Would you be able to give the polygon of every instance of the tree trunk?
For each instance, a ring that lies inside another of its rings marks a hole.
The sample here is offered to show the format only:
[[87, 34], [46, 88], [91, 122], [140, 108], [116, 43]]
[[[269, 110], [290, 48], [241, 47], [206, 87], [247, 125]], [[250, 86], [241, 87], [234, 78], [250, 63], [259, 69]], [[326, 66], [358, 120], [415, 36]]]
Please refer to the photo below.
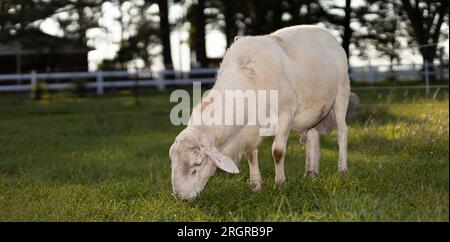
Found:
[[273, 27], [272, 31], [277, 30], [281, 28], [282, 28], [282, 1], [276, 1], [274, 2], [273, 11]]
[[200, 65], [200, 67], [207, 67], [206, 44], [205, 34], [206, 18], [204, 12], [205, 4], [205, 0], [197, 0], [197, 4], [195, 4], [194, 28], [196, 29], [194, 38], [196, 50], [197, 61]]
[[264, 16], [262, 12], [260, 7], [258, 7], [258, 1], [256, 0], [251, 0], [249, 1], [248, 2], [249, 16], [251, 20], [251, 22], [250, 31], [245, 31], [249, 34], [254, 35], [258, 35], [265, 34], [262, 27], [264, 26], [263, 19], [264, 21]]
[[350, 26], [351, 20], [351, 0], [346, 0], [345, 6], [345, 10], [344, 27], [344, 32], [342, 45], [347, 55], [347, 60], [348, 60], [350, 56], [350, 52], [349, 48], [352, 35], [352, 30]]
[[163, 48], [162, 52], [163, 56], [163, 62], [166, 70], [167, 69], [173, 69], [173, 64], [171, 56], [170, 30], [169, 20], [168, 15], [168, 1], [166, 0], [158, 0], [159, 11], [160, 19], [160, 37], [162, 44]]
[[227, 43], [227, 47], [228, 47], [233, 43], [235, 35], [236, 35], [235, 26], [234, 11], [230, 4], [227, 4], [227, 1], [222, 1], [223, 3], [225, 19], [225, 32]]
[[291, 25], [295, 25], [300, 24], [299, 12], [300, 6], [301, 6], [299, 2], [295, 0], [289, 0], [289, 10], [288, 10], [292, 18], [290, 22], [291, 22]]
[[[423, 12], [419, 6], [420, 2], [416, 0], [413, 5], [409, 0], [401, 0], [402, 8], [409, 20], [412, 28], [414, 32], [414, 37], [419, 45], [420, 45], [419, 50], [421, 52], [424, 64], [425, 64], [426, 60], [429, 64], [432, 64], [436, 56], [437, 47], [436, 45], [439, 39], [442, 24], [443, 24], [445, 16], [448, 15], [448, 1], [428, 1], [430, 2], [423, 1], [423, 3], [428, 3], [428, 8], [433, 4], [440, 3], [439, 9], [432, 15], [424, 16]], [[432, 81], [436, 79], [434, 75], [429, 79]], [[424, 27], [427, 21], [430, 23], [429, 26]], [[433, 66], [430, 66], [429, 70], [432, 71], [433, 70]], [[435, 19], [436, 14], [438, 17], [437, 22]]]
[[[434, 73], [434, 68], [433, 63], [436, 56], [436, 52], [437, 50], [436, 46], [429, 46], [427, 47], [421, 48], [421, 52], [424, 66], [423, 67], [423, 71], [425, 71], [425, 64], [428, 63], [428, 69], [429, 73], [432, 72]], [[430, 74], [430, 81], [435, 81], [436, 79], [436, 75], [434, 74]]]
[[310, 4], [311, 4], [309, 0], [307, 1], [305, 1], [306, 11], [306, 13], [303, 17], [302, 15], [304, 24], [311, 24], [312, 20], [311, 22], [311, 9]]

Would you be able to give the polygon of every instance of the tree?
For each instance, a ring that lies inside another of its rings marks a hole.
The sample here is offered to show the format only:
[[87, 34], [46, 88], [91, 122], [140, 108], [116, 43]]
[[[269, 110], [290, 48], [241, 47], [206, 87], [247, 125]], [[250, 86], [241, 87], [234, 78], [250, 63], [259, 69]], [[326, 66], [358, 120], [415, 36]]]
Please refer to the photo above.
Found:
[[347, 55], [347, 58], [349, 58], [350, 54], [350, 50], [349, 48], [353, 30], [352, 29], [350, 25], [351, 23], [351, 15], [352, 11], [351, 4], [351, 0], [346, 0], [345, 3], [344, 11], [345, 13], [343, 23], [344, 28], [344, 32], [343, 36], [342, 45]]
[[122, 35], [120, 44], [120, 48], [115, 58], [111, 61], [104, 61], [102, 66], [105, 68], [126, 68], [128, 64], [139, 59], [143, 61], [145, 67], [149, 68], [153, 62], [154, 57], [158, 54], [154, 50], [161, 42], [161, 38], [160, 23], [157, 22], [153, 13], [149, 13], [149, 9], [156, 2], [152, 1], [125, 1], [119, 0], [115, 3], [121, 11], [121, 15], [118, 19], [122, 26]]
[[[43, 0], [8, 0], [10, 1], [0, 2], [0, 42], [7, 43], [19, 43], [21, 48], [43, 50], [47, 52], [40, 60], [41, 64], [47, 68], [55, 67], [57, 60], [55, 52], [60, 48], [69, 42], [74, 46], [84, 49], [87, 45], [86, 30], [97, 25], [98, 10], [102, 3], [100, 0], [83, 0], [73, 1]], [[41, 29], [41, 24], [47, 19], [59, 20], [60, 13], [67, 13], [67, 17], [61, 22], [59, 27], [63, 35], [57, 37], [44, 33]], [[17, 71], [20, 72], [23, 64], [21, 54], [17, 53]], [[86, 65], [82, 64], [83, 70]]]
[[38, 29], [41, 22], [45, 19], [55, 14], [57, 10], [63, 8], [66, 4], [59, 1], [29, 0], [11, 0], [7, 1], [1, 2], [0, 20], [0, 41], [5, 42], [11, 39], [21, 39], [21, 36], [25, 30]]
[[400, 9], [403, 9], [399, 13], [405, 20], [409, 21], [411, 28], [410, 35], [416, 40], [419, 45], [419, 50], [422, 56], [424, 62], [433, 63], [437, 52], [437, 44], [441, 35], [441, 28], [444, 21], [448, 16], [449, 5], [448, 0], [422, 1], [418, 0], [413, 1], [407, 0], [401, 0], [401, 5]]
[[236, 25], [236, 16], [235, 16], [237, 11], [236, 2], [235, 0], [221, 0], [222, 6], [222, 10], [224, 15], [225, 25], [224, 31], [226, 38], [227, 43], [227, 47], [229, 47], [232, 43], [234, 39], [234, 38], [237, 34]]
[[262, 2], [255, 0], [249, 0], [248, 2], [247, 0], [248, 16], [249, 16], [251, 21], [249, 27], [247, 31], [248, 34], [255, 35], [260, 35], [265, 33], [264, 26], [268, 27], [265, 24], [266, 19], [265, 16], [267, 13], [267, 1]]
[[364, 43], [373, 45], [379, 52], [379, 57], [387, 57], [390, 62], [392, 71], [394, 62], [400, 63], [401, 43], [400, 39], [406, 37], [405, 35], [402, 21], [397, 14], [399, 5], [394, 3], [393, 1], [373, 0], [366, 0], [370, 6], [367, 11], [372, 16], [363, 16], [359, 18], [359, 23], [364, 26], [365, 34], [360, 30], [356, 37], [358, 40], [356, 43], [358, 48], [363, 52], [366, 48], [362, 46]]
[[196, 0], [189, 8], [188, 18], [191, 23], [191, 27], [190, 32], [191, 36], [190, 47], [191, 45], [191, 50], [195, 50], [196, 58], [197, 62], [200, 67], [207, 67], [208, 63], [206, 52], [206, 33], [205, 29], [206, 25], [206, 17], [204, 12], [205, 8], [205, 0]]
[[[331, 25], [339, 26], [341, 30], [342, 46], [349, 59], [352, 55], [367, 56], [367, 51], [372, 46], [378, 51], [381, 57], [387, 56], [392, 64], [395, 61], [399, 61], [400, 55], [400, 44], [399, 39], [403, 33], [401, 30], [401, 21], [396, 13], [398, 6], [393, 1], [375, 0], [365, 0], [365, 2], [356, 6], [352, 6], [353, 1], [346, 0], [344, 6], [338, 6], [334, 4], [325, 9], [325, 14], [326, 18]], [[356, 48], [356, 54], [352, 53], [350, 47], [352, 43]], [[357, 30], [353, 30], [352, 24], [356, 26]], [[340, 13], [332, 12], [338, 9]]]
[[269, 33], [279, 29], [285, 25], [282, 20], [282, 15], [284, 11], [284, 6], [285, 2], [278, 0], [267, 0], [263, 2], [255, 0], [248, 1], [246, 12], [243, 14], [248, 16], [250, 20], [250, 24], [247, 25], [247, 34], [258, 35], [265, 34], [269, 34]]
[[159, 6], [160, 26], [160, 37], [163, 48], [162, 50], [163, 60], [166, 69], [173, 69], [173, 65], [171, 55], [170, 30], [171, 32], [169, 21], [168, 1], [166, 0], [157, 0], [158, 8]]
[[324, 15], [327, 20], [332, 24], [337, 25], [342, 27], [342, 42], [341, 44], [346, 53], [348, 59], [350, 56], [350, 44], [352, 41], [353, 30], [351, 27], [351, 22], [353, 18], [354, 18], [358, 11], [351, 6], [352, 0], [345, 0], [345, 5], [342, 7], [334, 4], [330, 6], [330, 10], [340, 10], [344, 13], [341, 15], [331, 14], [329, 10], [324, 10]]
[[289, 12], [291, 18], [290, 25], [307, 24], [314, 24], [320, 22], [325, 19], [326, 13], [322, 5], [321, 1], [317, 0], [289, 0], [287, 1]]
[[[60, 29], [63, 33], [63, 36], [67, 38], [76, 40], [81, 44], [86, 44], [88, 40], [86, 35], [87, 29], [98, 28], [99, 26], [98, 21], [101, 16], [101, 6], [104, 2], [100, 0], [77, 0], [75, 1], [70, 1], [65, 3], [64, 8], [60, 9], [60, 11], [66, 12], [68, 16], [61, 16], [53, 13], [54, 18], [58, 21]], [[52, 0], [51, 2], [57, 3], [62, 1]]]
[[350, 50], [350, 46], [352, 42], [356, 45], [359, 45], [358, 41], [361, 39], [354, 35], [355, 31], [353, 30], [351, 25], [353, 21], [359, 21], [365, 17], [370, 12], [368, 7], [363, 5], [358, 7], [352, 6], [352, 0], [346, 0], [344, 6], [339, 6], [334, 3], [334, 0], [327, 8], [323, 7], [322, 9], [322, 13], [329, 25], [336, 26], [340, 27], [342, 41], [341, 44], [347, 55], [349, 59], [351, 55]]
[[226, 37], [228, 47], [232, 44], [236, 35], [256, 35], [267, 34], [287, 26], [302, 24], [315, 24], [325, 19], [324, 14], [326, 13], [319, 0], [310, 0], [306, 1], [298, 0], [267, 0], [263, 1], [251, 0], [246, 1], [232, 0], [207, 0], [208, 6], [214, 6], [219, 9], [220, 13], [215, 16], [208, 15], [206, 20], [211, 20], [219, 23]]

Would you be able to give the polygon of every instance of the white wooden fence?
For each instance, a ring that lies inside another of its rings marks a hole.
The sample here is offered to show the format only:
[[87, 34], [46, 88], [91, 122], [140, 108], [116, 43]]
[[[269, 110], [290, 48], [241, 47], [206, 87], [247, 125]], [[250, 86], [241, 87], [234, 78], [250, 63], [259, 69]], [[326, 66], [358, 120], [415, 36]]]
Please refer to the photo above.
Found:
[[[51, 90], [67, 90], [73, 88], [73, 80], [80, 79], [91, 80], [85, 83], [85, 87], [89, 89], [95, 89], [98, 95], [102, 95], [106, 89], [117, 88], [144, 87], [155, 87], [159, 90], [163, 90], [169, 85], [190, 85], [194, 82], [200, 82], [203, 84], [214, 84], [217, 68], [204, 68], [202, 69], [194, 69], [188, 72], [178, 72], [171, 70], [165, 70], [157, 73], [146, 71], [131, 72], [125, 71], [108, 71], [84, 72], [35, 73], [35, 72], [23, 74], [8, 74], [0, 75], [0, 92], [21, 92], [30, 91], [38, 82], [38, 80], [55, 81], [46, 83], [46, 89]], [[432, 72], [427, 64], [424, 72], [419, 65], [405, 65], [401, 66], [395, 66], [394, 71], [390, 70], [391, 68], [387, 66], [370, 66], [362, 68], [351, 68], [352, 79], [363, 80], [369, 82], [373, 82], [380, 79], [385, 79], [389, 77], [394, 77], [398, 79], [406, 78], [417, 79], [424, 78], [424, 87], [429, 94], [429, 84], [430, 76], [443, 77], [448, 78], [448, 68], [433, 68]], [[192, 76], [212, 76], [197, 78]]]
[[394, 66], [386, 65], [372, 65], [356, 67], [351, 67], [351, 75], [353, 80], [368, 82], [374, 82], [390, 78], [394, 78], [397, 80], [418, 80], [422, 78], [424, 81], [432, 76], [436, 77], [438, 79], [448, 79], [449, 72], [448, 65], [447, 66], [425, 63], [425, 65], [419, 64], [410, 64], [392, 65]]
[[[218, 70], [214, 68], [205, 68], [201, 69], [196, 69], [189, 72], [178, 72], [171, 70], [167, 70], [156, 73], [145, 71], [132, 72], [122, 71], [107, 71], [85, 72], [70, 72], [48, 73], [38, 73], [34, 72], [25, 74], [10, 74], [0, 75], [0, 92], [11, 92], [30, 91], [32, 87], [38, 83], [38, 80], [68, 80], [70, 82], [52, 83], [46, 83], [46, 89], [51, 90], [64, 90], [71, 89], [74, 84], [69, 80], [83, 79], [95, 79], [95, 81], [85, 83], [85, 87], [89, 89], [96, 89], [98, 95], [103, 95], [105, 88], [136, 87], [155, 87], [159, 90], [164, 90], [169, 85], [187, 85], [196, 82], [200, 82], [204, 84], [214, 83], [214, 78], [201, 78], [189, 77], [193, 75], [215, 75]], [[166, 79], [167, 76], [174, 76], [176, 79]], [[107, 81], [108, 78], [114, 78], [114, 80]], [[10, 82], [3, 86], [2, 83]], [[14, 85], [10, 81], [15, 81]]]

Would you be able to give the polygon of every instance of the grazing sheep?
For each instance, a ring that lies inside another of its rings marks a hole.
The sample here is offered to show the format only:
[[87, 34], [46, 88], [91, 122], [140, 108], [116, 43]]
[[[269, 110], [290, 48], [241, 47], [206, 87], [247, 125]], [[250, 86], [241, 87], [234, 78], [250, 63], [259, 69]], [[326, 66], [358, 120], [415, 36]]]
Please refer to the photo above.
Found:
[[[292, 132], [306, 135], [308, 151], [318, 150], [319, 140], [319, 131], [316, 127], [332, 110], [337, 128], [339, 151], [338, 172], [347, 171], [347, 134], [346, 115], [350, 92], [347, 59], [344, 51], [338, 42], [326, 29], [317, 26], [304, 25], [285, 28], [268, 35], [239, 37], [226, 52], [212, 91], [223, 93], [227, 90], [278, 90], [276, 130], [272, 147], [272, 153], [275, 164], [275, 184], [280, 187], [285, 181], [284, 163], [288, 136]], [[227, 172], [238, 174], [239, 170], [234, 161], [242, 153], [247, 154], [250, 170], [250, 182], [254, 191], [261, 189], [262, 181], [258, 164], [258, 147], [263, 138], [259, 132], [262, 125], [207, 125], [193, 123], [193, 117], [204, 112], [215, 100], [209, 94], [194, 109], [188, 125], [176, 138], [169, 152], [172, 170], [172, 188], [175, 196], [183, 200], [192, 200], [203, 190], [208, 180], [215, 172], [217, 167]], [[318, 154], [312, 152], [308, 154], [306, 174], [318, 174]]]

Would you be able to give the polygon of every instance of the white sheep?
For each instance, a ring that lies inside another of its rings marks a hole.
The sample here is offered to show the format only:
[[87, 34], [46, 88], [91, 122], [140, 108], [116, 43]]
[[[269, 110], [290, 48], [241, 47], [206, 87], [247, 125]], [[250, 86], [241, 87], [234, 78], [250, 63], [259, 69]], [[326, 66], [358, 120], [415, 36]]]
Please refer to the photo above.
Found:
[[[275, 163], [275, 184], [280, 187], [285, 181], [284, 163], [286, 151], [286, 142], [291, 131], [305, 136], [308, 148], [305, 174], [315, 176], [319, 175], [319, 131], [315, 128], [332, 110], [337, 129], [339, 152], [338, 170], [341, 174], [347, 170], [347, 133], [346, 114], [350, 92], [347, 60], [345, 52], [335, 38], [325, 28], [308, 25], [287, 27], [268, 35], [242, 37], [236, 40], [227, 51], [222, 62], [213, 90], [221, 94], [228, 90], [278, 90], [278, 110], [277, 127], [272, 147], [272, 152]], [[192, 200], [203, 190], [209, 178], [215, 173], [216, 167], [231, 173], [240, 172], [234, 161], [242, 152], [247, 155], [250, 171], [250, 182], [254, 191], [261, 189], [262, 181], [258, 164], [258, 147], [263, 138], [259, 132], [261, 127], [257, 125], [216, 125], [194, 124], [191, 117], [189, 124], [176, 138], [169, 152], [172, 170], [172, 188], [175, 196], [183, 200]], [[209, 96], [193, 109], [192, 115], [201, 114], [213, 100]]]

